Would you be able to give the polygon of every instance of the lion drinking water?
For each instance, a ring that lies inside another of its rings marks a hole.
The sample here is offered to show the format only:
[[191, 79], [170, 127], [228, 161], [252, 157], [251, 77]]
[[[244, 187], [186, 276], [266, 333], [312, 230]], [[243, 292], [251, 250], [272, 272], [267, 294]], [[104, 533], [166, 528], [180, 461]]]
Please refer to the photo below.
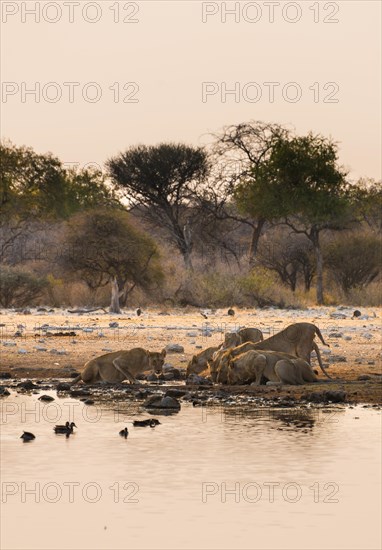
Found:
[[121, 350], [105, 354], [96, 358], [92, 359], [85, 364], [84, 369], [81, 374], [74, 379], [72, 383], [75, 384], [81, 380], [85, 383], [90, 384], [103, 381], [114, 383], [120, 383], [127, 379], [130, 383], [134, 383], [138, 374], [148, 370], [152, 370], [158, 374], [162, 372], [166, 351], [164, 348], [161, 352], [151, 352], [142, 348], [134, 348], [130, 350]]

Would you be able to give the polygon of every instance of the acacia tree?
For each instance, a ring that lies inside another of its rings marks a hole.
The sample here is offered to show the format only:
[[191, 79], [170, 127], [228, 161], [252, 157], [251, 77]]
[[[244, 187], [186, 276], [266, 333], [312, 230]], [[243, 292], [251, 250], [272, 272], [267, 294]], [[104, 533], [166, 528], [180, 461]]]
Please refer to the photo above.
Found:
[[0, 146], [0, 259], [5, 262], [9, 261], [9, 257], [18, 241], [22, 238], [27, 238], [38, 231], [48, 222], [67, 217], [77, 211], [92, 207], [119, 204], [114, 195], [106, 184], [105, 177], [100, 171], [88, 169], [66, 170], [59, 159], [49, 153], [45, 154], [37, 154], [32, 148], [16, 146], [8, 141], [3, 141]]
[[275, 211], [279, 208], [279, 214], [284, 221], [295, 233], [305, 235], [312, 244], [316, 260], [316, 295], [318, 304], [324, 304], [323, 277], [323, 258], [321, 248], [320, 236], [322, 232], [328, 230], [337, 231], [346, 228], [352, 219], [351, 206], [349, 187], [346, 181], [346, 174], [342, 168], [338, 166], [338, 146], [330, 140], [322, 136], [310, 133], [306, 136], [279, 140], [273, 149], [270, 159], [265, 168], [265, 179], [269, 182], [268, 191], [264, 199], [269, 201], [269, 207]]
[[165, 229], [168, 240], [175, 245], [182, 255], [187, 268], [192, 269], [191, 253], [193, 246], [193, 225], [196, 221], [187, 215], [187, 211], [192, 202], [193, 190], [206, 177], [209, 168], [206, 152], [201, 147], [193, 147], [182, 144], [163, 143], [156, 146], [147, 146], [141, 145], [132, 147], [126, 151], [108, 160], [106, 165], [111, 178], [117, 189], [121, 191], [129, 202], [130, 206], [141, 206], [140, 213], [151, 225]]
[[129, 215], [123, 211], [100, 210], [76, 214], [69, 222], [64, 239], [64, 249], [61, 262], [66, 271], [73, 274], [83, 280], [91, 290], [111, 284], [111, 300], [110, 313], [121, 313], [120, 304], [125, 305], [130, 294], [136, 286], [149, 290], [161, 283], [163, 276], [159, 263], [159, 258], [156, 245], [150, 237], [134, 228], [129, 220]]
[[[280, 125], [267, 123], [258, 120], [225, 127], [221, 133], [214, 135], [215, 141], [213, 148], [212, 155], [214, 162], [214, 172], [209, 186], [202, 195], [201, 207], [215, 216], [218, 220], [228, 220], [251, 227], [251, 238], [248, 250], [248, 258], [250, 265], [254, 264], [260, 239], [264, 231], [267, 221], [271, 219], [273, 214], [267, 207], [268, 203], [264, 204], [262, 189], [266, 184], [264, 166], [268, 161], [275, 145], [280, 139], [288, 137], [288, 131]], [[243, 181], [249, 180], [259, 185], [255, 193], [255, 186], [241, 185]]]

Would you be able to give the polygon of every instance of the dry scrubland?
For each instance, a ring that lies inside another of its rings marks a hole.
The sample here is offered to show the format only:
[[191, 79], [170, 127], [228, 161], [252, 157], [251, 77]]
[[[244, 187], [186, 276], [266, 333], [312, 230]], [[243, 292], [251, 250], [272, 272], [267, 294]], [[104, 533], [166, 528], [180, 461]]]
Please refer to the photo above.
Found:
[[[80, 371], [87, 360], [106, 352], [137, 347], [158, 351], [169, 344], [178, 344], [184, 347], [184, 353], [168, 353], [166, 363], [184, 370], [192, 355], [209, 346], [218, 344], [222, 341], [223, 333], [244, 326], [260, 327], [266, 337], [275, 333], [294, 322], [312, 322], [320, 328], [330, 348], [318, 343], [324, 361], [332, 377], [338, 377], [349, 382], [348, 387], [342, 382], [335, 385], [346, 389], [355, 401], [377, 402], [381, 400], [381, 330], [382, 308], [364, 309], [360, 318], [352, 319], [353, 308], [331, 308], [323, 307], [304, 310], [236, 310], [235, 318], [229, 317], [225, 310], [207, 311], [208, 318], [204, 319], [198, 310], [192, 309], [172, 310], [148, 309], [138, 318], [134, 310], [127, 310], [120, 316], [99, 312], [79, 315], [60, 310], [52, 312], [38, 312], [33, 309], [30, 315], [2, 309], [0, 316], [1, 332], [1, 372], [11, 373], [12, 378], [69, 378], [74, 371]], [[280, 392], [279, 388], [263, 386], [257, 389], [246, 387], [245, 391], [268, 393]], [[287, 386], [280, 391], [299, 395], [305, 388]], [[58, 332], [64, 333], [75, 332], [75, 336], [53, 336]], [[371, 378], [366, 381], [357, 381], [358, 377], [366, 375]], [[111, 328], [110, 323], [118, 323], [118, 328]], [[318, 365], [313, 353], [313, 367]]]

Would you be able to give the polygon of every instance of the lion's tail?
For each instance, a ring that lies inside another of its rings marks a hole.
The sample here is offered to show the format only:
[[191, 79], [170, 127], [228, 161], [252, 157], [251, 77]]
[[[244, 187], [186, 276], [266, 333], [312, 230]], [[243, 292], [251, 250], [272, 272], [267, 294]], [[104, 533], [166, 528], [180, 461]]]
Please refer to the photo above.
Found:
[[326, 343], [319, 328], [316, 325], [315, 327], [315, 331], [317, 335], [321, 341], [324, 345], [330, 347], [329, 344]]

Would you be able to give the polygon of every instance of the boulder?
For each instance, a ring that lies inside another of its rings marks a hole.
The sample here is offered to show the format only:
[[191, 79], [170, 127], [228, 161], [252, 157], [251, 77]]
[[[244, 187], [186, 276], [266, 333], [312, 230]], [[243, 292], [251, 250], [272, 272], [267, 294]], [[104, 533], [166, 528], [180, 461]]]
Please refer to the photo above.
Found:
[[168, 396], [163, 397], [162, 395], [153, 395], [148, 398], [143, 405], [145, 408], [162, 409], [167, 409], [179, 411], [181, 407], [180, 403], [176, 398]]
[[166, 346], [166, 352], [171, 353], [184, 353], [184, 347], [178, 344], [170, 344]]

